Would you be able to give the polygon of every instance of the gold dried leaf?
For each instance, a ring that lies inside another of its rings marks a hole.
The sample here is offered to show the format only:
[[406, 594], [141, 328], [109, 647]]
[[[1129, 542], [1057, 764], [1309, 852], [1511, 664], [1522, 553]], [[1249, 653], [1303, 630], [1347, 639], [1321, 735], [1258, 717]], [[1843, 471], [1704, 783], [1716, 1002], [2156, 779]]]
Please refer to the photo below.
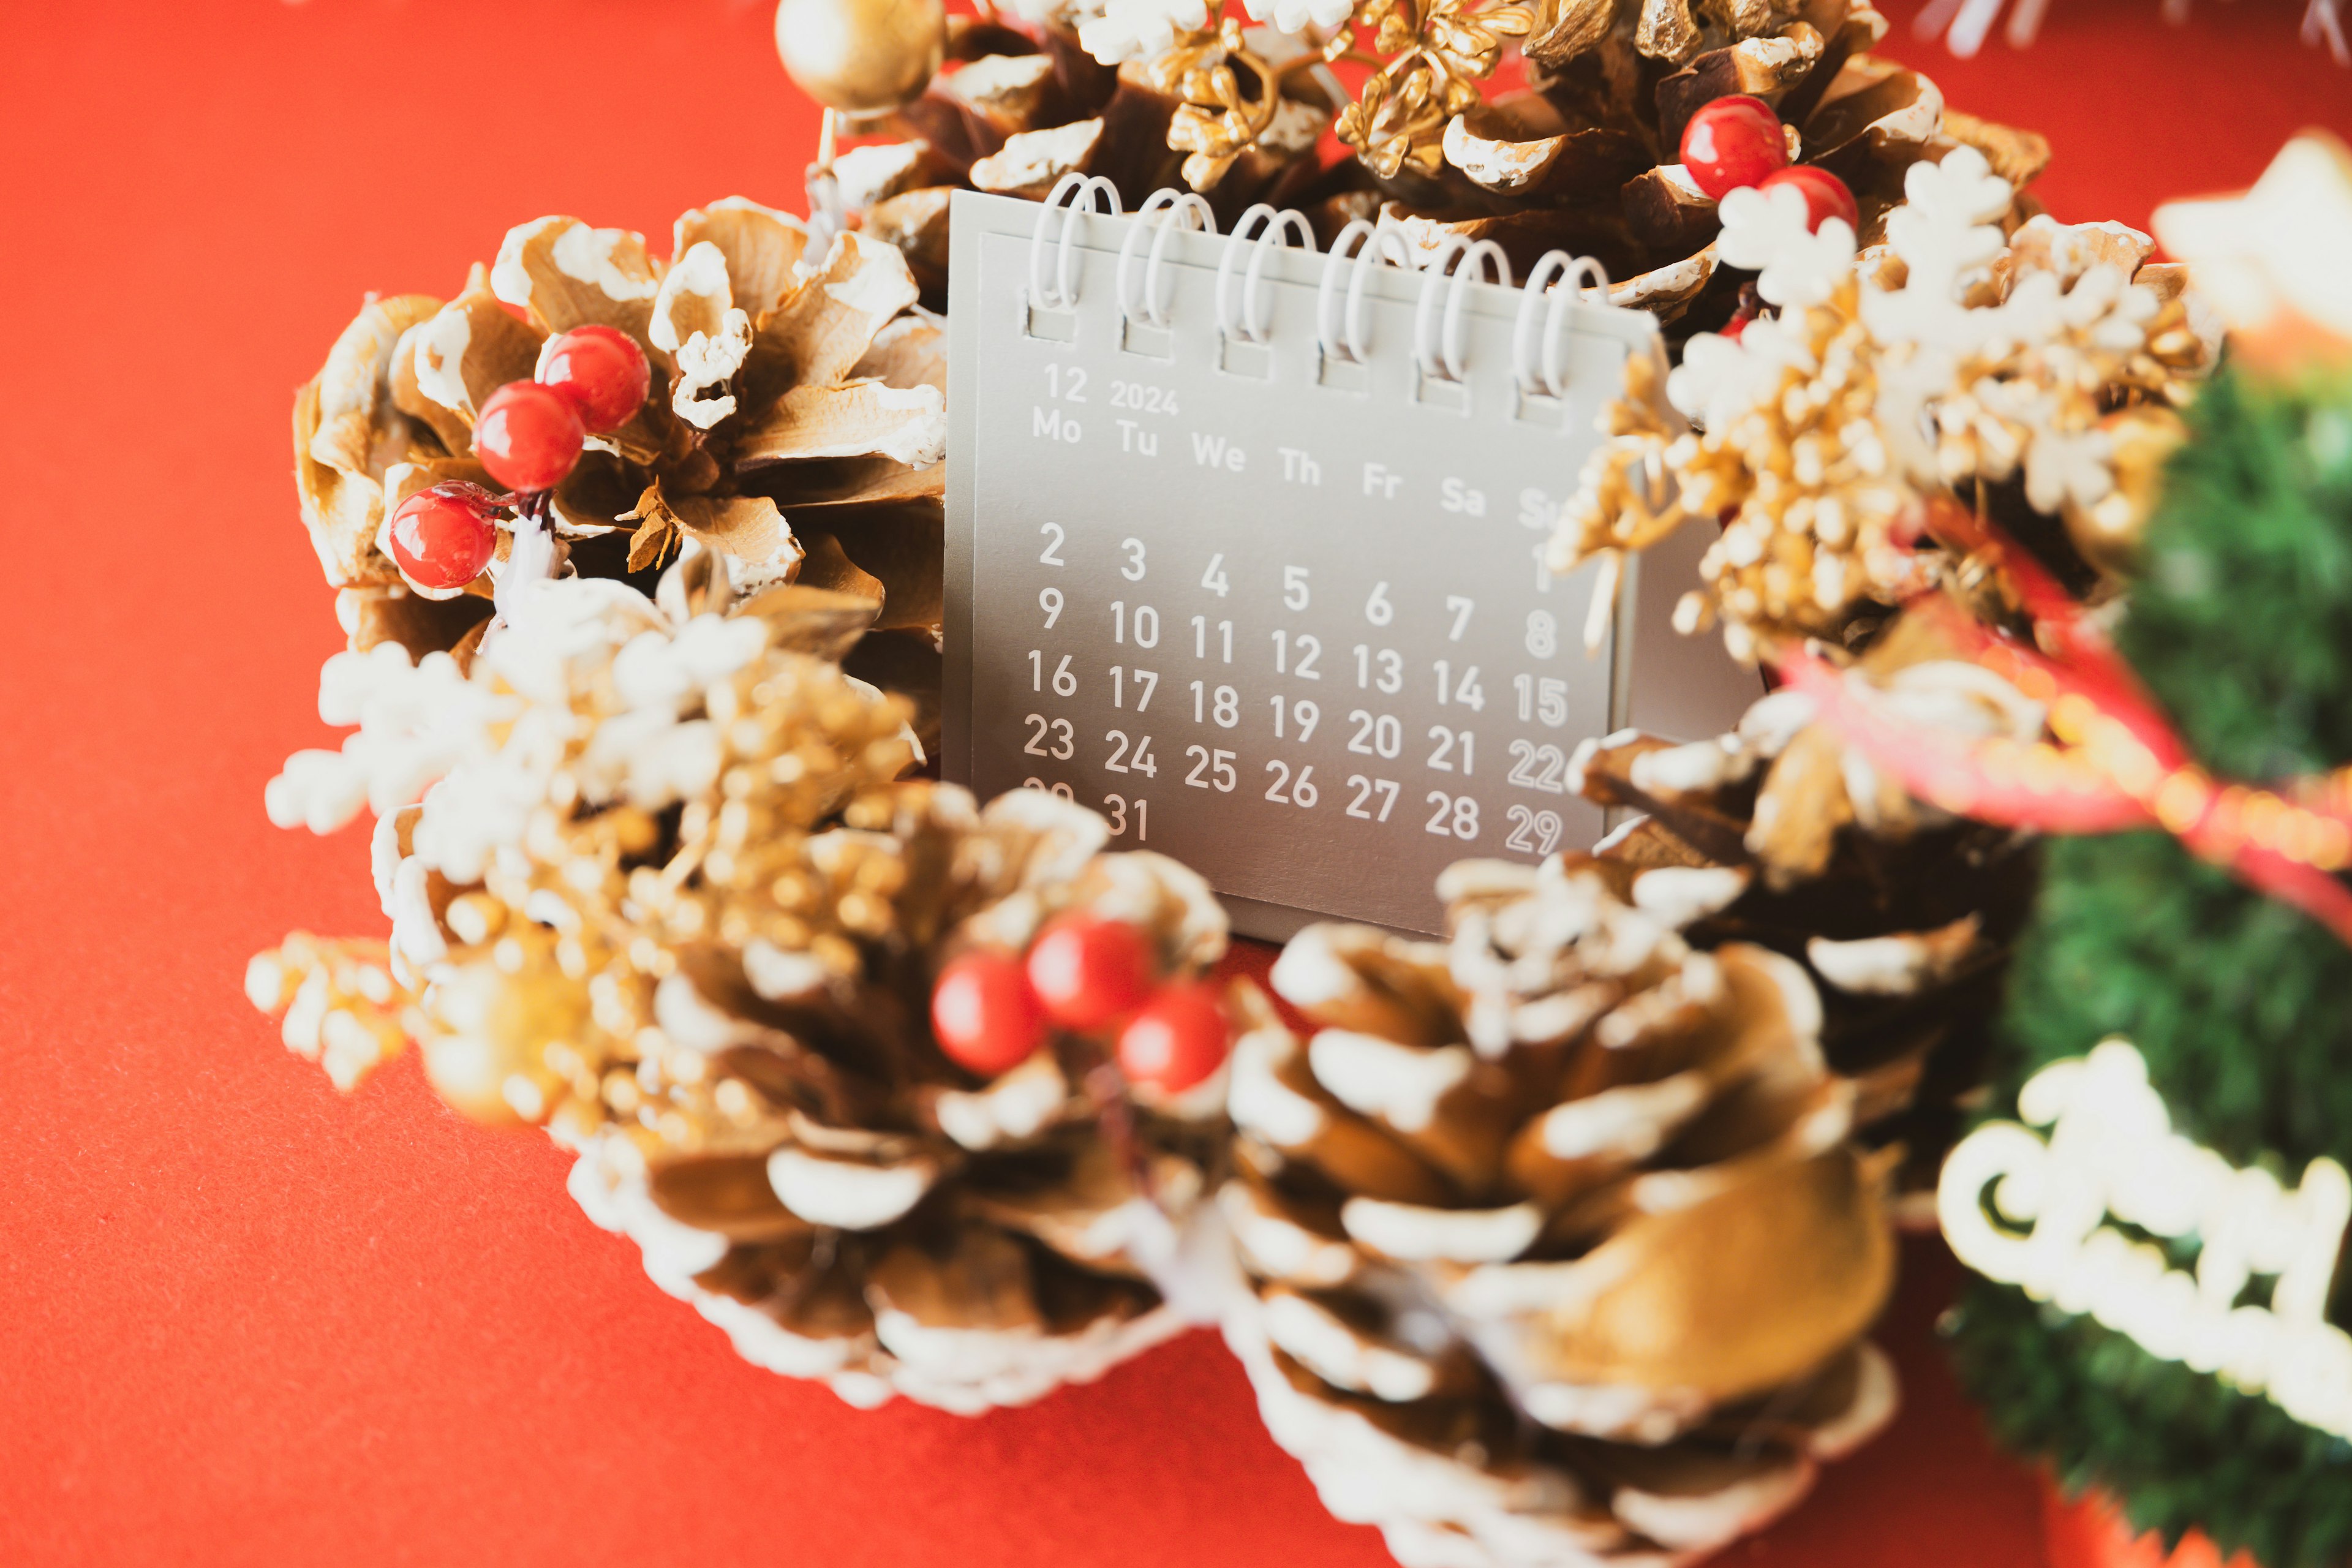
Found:
[[944, 95], [962, 104], [1000, 135], [1010, 137], [1035, 129], [1055, 78], [1054, 59], [1047, 54], [991, 55], [975, 59], [943, 79]]
[[666, 501], [658, 478], [643, 491], [632, 510], [621, 515], [622, 520], [639, 520], [632, 538], [625, 569], [634, 574], [664, 560], [682, 533], [680, 521]]
[[1943, 132], [1955, 141], [1976, 149], [1985, 156], [1993, 173], [2021, 191], [2046, 170], [2053, 153], [2047, 138], [2036, 132], [2011, 127], [1947, 107], [1942, 117]]
[[936, 499], [916, 500], [825, 515], [825, 521], [853, 561], [879, 583], [887, 592], [879, 629], [938, 626], [943, 615], [944, 510]]
[[468, 457], [423, 459], [395, 464], [385, 472], [383, 482], [383, 503], [386, 513], [395, 510], [411, 496], [443, 482], [466, 482], [493, 488], [486, 468], [478, 459]]
[[1698, 49], [1702, 38], [1686, 0], [1643, 0], [1634, 33], [1634, 47], [1641, 55], [1679, 63], [1690, 58]]
[[594, 229], [571, 216], [551, 216], [514, 228], [502, 244], [492, 277], [498, 297], [524, 309], [551, 335], [592, 323], [614, 326], [637, 338], [649, 353], [655, 352], [646, 330], [660, 279], [639, 235], [618, 229]]
[[298, 392], [292, 427], [297, 487], [302, 519], [329, 584], [338, 587], [363, 582], [397, 582], [397, 570], [374, 551], [373, 542], [383, 516], [381, 485], [367, 474], [348, 474], [314, 458], [312, 447], [320, 425], [319, 384], [313, 379]]
[[670, 503], [668, 510], [676, 528], [710, 551], [733, 556], [763, 576], [790, 575], [803, 556], [802, 548], [772, 499], [757, 496], [686, 497]]
[[737, 468], [806, 459], [885, 456], [907, 464], [935, 464], [942, 455], [944, 439], [944, 398], [929, 385], [899, 390], [877, 382], [856, 382], [843, 386], [800, 385], [788, 390], [766, 416], [738, 437]]
[[917, 301], [919, 295], [904, 258], [898, 250], [852, 231], [839, 236], [821, 268], [800, 283], [761, 324], [745, 366], [751, 401], [755, 409], [783, 388], [823, 386], [840, 381], [870, 351], [881, 328]]
[[871, 144], [840, 153], [834, 162], [833, 172], [843, 204], [853, 211], [866, 211], [892, 197], [920, 188], [936, 184], [951, 176], [944, 162], [934, 154], [929, 142], [918, 135], [903, 141]]
[[1853, 806], [1843, 774], [1843, 743], [1825, 727], [1811, 727], [1800, 733], [1776, 760], [1759, 795], [1746, 846], [1771, 868], [1777, 879], [1818, 877], [1828, 866], [1838, 830], [1853, 819]]
[[337, 596], [337, 612], [352, 651], [364, 652], [384, 642], [398, 643], [415, 659], [429, 652], [453, 649], [488, 619], [494, 608], [489, 599], [469, 594], [438, 602], [413, 593], [397, 582], [346, 587]]
[[[1745, 1181], [1684, 1208], [1634, 1216], [1585, 1258], [1580, 1268], [1612, 1280], [1573, 1309], [1545, 1314], [1528, 1349], [1546, 1373], [1570, 1382], [1688, 1390], [1716, 1404], [1735, 1401], [1801, 1379], [1868, 1329], [1893, 1285], [1893, 1243], [1874, 1181], [1856, 1154], [1843, 1147], [1809, 1159], [1772, 1163]], [[1726, 1288], [1727, 1280], [1776, 1281], [1770, 1291]]]
[[907, 315], [895, 320], [876, 335], [868, 351], [848, 372], [852, 379], [879, 379], [885, 385], [903, 389], [927, 384], [945, 393], [947, 377], [947, 336], [938, 321], [922, 315]]
[[1041, 199], [1065, 174], [1087, 171], [1103, 142], [1105, 120], [1097, 118], [1011, 136], [1001, 150], [974, 163], [969, 174], [972, 184], [982, 191]]
[[441, 308], [430, 296], [411, 294], [370, 300], [339, 337], [316, 379], [319, 426], [308, 444], [314, 459], [343, 472], [380, 476], [387, 463], [406, 455], [404, 449], [383, 455], [387, 440], [404, 449], [406, 436], [382, 415], [389, 393], [394, 351], [404, 333]]
[[1540, 184], [1570, 141], [1567, 132], [1524, 141], [1509, 139], [1492, 133], [1504, 128], [1489, 122], [1498, 118], [1473, 109], [1448, 121], [1442, 141], [1445, 160], [1482, 188], [1501, 193], [1517, 192]]
[[843, 551], [837, 540], [830, 533], [811, 533], [803, 542], [805, 552], [802, 565], [794, 580], [798, 584], [868, 602], [878, 615], [887, 596], [881, 580], [860, 568]]
[[1663, 321], [1673, 321], [1699, 296], [1714, 275], [1717, 262], [1716, 245], [1712, 242], [1703, 249], [1688, 257], [1612, 285], [1608, 295], [1613, 306], [1645, 310]]
[[[832, 514], [915, 500], [940, 500], [944, 494], [945, 465], [916, 468], [886, 458], [863, 458], [795, 464], [787, 471], [790, 487], [780, 493], [793, 513], [833, 527], [843, 521]], [[748, 489], [761, 490], [762, 471], [755, 470], [746, 480]]]
[[933, 287], [945, 278], [949, 254], [949, 215], [955, 189], [942, 185], [913, 190], [880, 202], [869, 210], [863, 232], [901, 252], [913, 270]]
[[470, 426], [482, 403], [499, 386], [533, 376], [544, 334], [514, 318], [492, 294], [481, 268], [476, 268], [464, 291], [421, 327], [414, 338], [415, 376], [424, 396], [452, 411]]
[[625, 516], [632, 511], [638, 494], [621, 458], [611, 453], [589, 449], [551, 495], [552, 518], [560, 533], [582, 536], [613, 532], [623, 527]]
[[430, 321], [429, 318], [408, 328], [394, 346], [389, 371], [389, 389], [394, 406], [404, 414], [426, 425], [448, 452], [465, 452], [471, 447], [471, 424], [463, 416], [425, 395], [416, 380], [415, 349]]
[[[1943, 101], [1940, 90], [1927, 79], [1905, 68], [1889, 68], [1876, 60], [1849, 60], [1819, 108], [1805, 122], [1805, 157], [1853, 182], [1863, 182], [1866, 174], [1924, 153], [1942, 123]], [[1855, 82], [1867, 83], [1851, 90], [1843, 90]]]
[[1545, 68], [1557, 68], [1601, 42], [1615, 25], [1616, 0], [1560, 0], [1551, 10], [1548, 23], [1528, 38], [1523, 50], [1528, 59]]
[[724, 258], [732, 302], [746, 310], [756, 322], [781, 301], [791, 288], [794, 266], [806, 251], [810, 234], [799, 217], [734, 196], [685, 212], [676, 222], [672, 256], [682, 257], [698, 243], [713, 243]]

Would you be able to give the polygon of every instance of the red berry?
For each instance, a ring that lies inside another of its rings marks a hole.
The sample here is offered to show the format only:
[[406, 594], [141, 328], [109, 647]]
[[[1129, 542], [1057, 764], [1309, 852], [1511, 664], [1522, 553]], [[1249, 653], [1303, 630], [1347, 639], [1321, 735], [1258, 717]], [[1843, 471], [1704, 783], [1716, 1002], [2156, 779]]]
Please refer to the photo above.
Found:
[[1117, 1061], [1129, 1079], [1173, 1093], [1190, 1089], [1213, 1074], [1229, 1053], [1231, 1030], [1218, 998], [1212, 987], [1195, 982], [1165, 986], [1121, 1031], [1117, 1041]]
[[1778, 170], [1759, 183], [1759, 188], [1769, 192], [1782, 185], [1797, 188], [1807, 203], [1809, 229], [1817, 231], [1825, 219], [1838, 217], [1858, 235], [1859, 227], [1858, 205], [1849, 187], [1836, 174], [1814, 165], [1797, 165]]
[[940, 975], [934, 988], [931, 1010], [935, 1036], [943, 1052], [959, 1065], [985, 1077], [999, 1074], [1027, 1059], [1045, 1039], [1045, 1016], [1031, 989], [1019, 959], [1001, 952], [982, 951], [968, 953], [951, 963]]
[[1149, 999], [1156, 977], [1153, 956], [1142, 933], [1129, 923], [1076, 911], [1051, 921], [1031, 947], [1025, 963], [1029, 984], [1053, 1023], [1070, 1031], [1088, 1033], [1103, 1029], [1137, 1010]]
[[481, 487], [463, 482], [444, 482], [408, 497], [394, 510], [387, 532], [394, 560], [412, 581], [430, 589], [460, 588], [478, 576], [496, 553], [496, 500]]
[[1680, 159], [1695, 183], [1710, 197], [1719, 202], [1730, 190], [1755, 184], [1787, 164], [1787, 150], [1781, 124], [1774, 111], [1759, 99], [1744, 95], [1733, 95], [1710, 100], [1695, 112], [1686, 125], [1680, 144]]
[[534, 382], [511, 382], [494, 391], [482, 405], [474, 432], [476, 452], [493, 478], [511, 490], [529, 493], [551, 489], [571, 472], [582, 452], [585, 431], [580, 415], [569, 396]]
[[589, 434], [607, 434], [625, 426], [645, 403], [650, 386], [650, 370], [645, 353], [634, 338], [612, 326], [592, 324], [573, 329], [553, 339], [543, 353], [536, 379], [570, 397]]

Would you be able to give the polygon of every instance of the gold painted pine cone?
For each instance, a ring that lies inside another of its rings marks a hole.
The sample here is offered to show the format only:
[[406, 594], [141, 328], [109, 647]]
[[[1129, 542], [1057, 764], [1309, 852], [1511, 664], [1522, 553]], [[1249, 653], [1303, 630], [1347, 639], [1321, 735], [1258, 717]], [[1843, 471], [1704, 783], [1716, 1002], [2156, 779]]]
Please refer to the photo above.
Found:
[[437, 481], [487, 479], [471, 449], [475, 410], [502, 384], [533, 376], [543, 343], [554, 334], [593, 322], [635, 337], [655, 370], [652, 393], [637, 417], [608, 438], [597, 438], [552, 496], [561, 572], [624, 580], [649, 594], [662, 568], [688, 554], [724, 563], [723, 600], [749, 608], [764, 590], [794, 583], [862, 600], [868, 644], [851, 657], [856, 672], [928, 704], [936, 691], [943, 531], [944, 332], [916, 309], [918, 288], [898, 251], [851, 234], [817, 255], [802, 219], [735, 197], [680, 216], [667, 261], [651, 255], [641, 236], [554, 216], [518, 226], [451, 301], [417, 294], [371, 299], [296, 400], [293, 435], [300, 509], [353, 650], [394, 641], [415, 657], [446, 648], [467, 660], [490, 613], [491, 575], [451, 595], [408, 584], [378, 537], [398, 502]]
[[1891, 1367], [1862, 1337], [1892, 1285], [1893, 1243], [1879, 1201], [1883, 1165], [1851, 1142], [1858, 1091], [1822, 1059], [1819, 998], [1801, 967], [1752, 943], [1696, 952], [1663, 918], [1626, 901], [1628, 868], [1562, 856], [1537, 868], [1467, 861], [1444, 875], [1451, 942], [1416, 942], [1355, 927], [1313, 926], [1293, 940], [1274, 969], [1274, 987], [1318, 1027], [1303, 1041], [1264, 1010], [1236, 1047], [1230, 1100], [1237, 1173], [1218, 1197], [1255, 1297], [1230, 1328], [1276, 1439], [1302, 1461], [1335, 1514], [1380, 1526], [1407, 1568], [1679, 1562], [1758, 1527], [1802, 1495], [1817, 1460], [1841, 1455], [1879, 1429], [1895, 1406]]
[[1905, 170], [1965, 142], [1985, 152], [2004, 176], [2021, 187], [2048, 163], [2043, 140], [1945, 110], [1941, 93], [1927, 77], [1868, 55], [1888, 25], [1864, 0], [1690, 6], [1678, 0], [1567, 0], [1527, 44], [1530, 85], [1469, 110], [1446, 126], [1444, 172], [1418, 186], [1398, 184], [1380, 217], [1431, 255], [1450, 237], [1499, 241], [1522, 274], [1549, 248], [1596, 257], [1610, 272], [1612, 302], [1655, 312], [1677, 338], [1724, 324], [1749, 275], [1717, 269], [1716, 204], [1693, 183], [1678, 161], [1682, 132], [1695, 110], [1719, 96], [1746, 93], [1771, 104], [1789, 128], [1792, 160], [1835, 173], [1856, 195], [1864, 247], [1882, 241], [1887, 215], [1902, 202]]
[[[1060, 22], [1023, 26], [954, 16], [950, 22], [947, 68], [918, 101], [863, 126], [887, 137], [839, 153], [833, 170], [845, 207], [858, 231], [903, 251], [931, 309], [945, 309], [950, 197], [960, 188], [1041, 200], [1062, 176], [1075, 172], [1109, 179], [1130, 212], [1156, 190], [1200, 184], [1224, 227], [1254, 201], [1289, 205], [1319, 170], [1314, 151], [1335, 110], [1309, 78], [1291, 78], [1290, 90], [1306, 96], [1280, 100], [1265, 132], [1236, 154], [1191, 163], [1170, 132], [1185, 114], [1181, 76], [1214, 68], [1224, 56], [1213, 37], [1160, 60], [1135, 60], [1116, 68], [1097, 63]], [[1281, 60], [1303, 47], [1275, 35], [1253, 35], [1251, 46]], [[1188, 144], [1204, 138], [1178, 131], [1175, 139]]]

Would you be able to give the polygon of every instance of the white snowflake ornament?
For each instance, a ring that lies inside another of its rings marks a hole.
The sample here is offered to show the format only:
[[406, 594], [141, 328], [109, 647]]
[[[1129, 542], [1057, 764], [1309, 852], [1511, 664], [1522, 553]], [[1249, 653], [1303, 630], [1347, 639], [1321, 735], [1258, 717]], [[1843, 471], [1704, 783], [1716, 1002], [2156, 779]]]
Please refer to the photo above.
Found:
[[1843, 218], [1826, 217], [1816, 230], [1810, 226], [1810, 206], [1801, 192], [1791, 184], [1768, 190], [1749, 185], [1727, 193], [1718, 208], [1722, 227], [1717, 251], [1724, 265], [1759, 272], [1757, 290], [1765, 302], [1796, 310], [1827, 301], [1853, 269], [1856, 247], [1854, 230]]

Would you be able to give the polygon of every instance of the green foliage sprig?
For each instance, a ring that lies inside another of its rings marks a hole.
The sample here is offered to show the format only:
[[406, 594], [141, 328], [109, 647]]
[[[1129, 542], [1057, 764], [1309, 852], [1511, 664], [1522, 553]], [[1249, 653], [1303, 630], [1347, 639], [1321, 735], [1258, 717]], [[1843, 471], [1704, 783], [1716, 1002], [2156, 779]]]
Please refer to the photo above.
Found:
[[[2200, 861], [2162, 834], [2130, 834], [2054, 844], [2034, 919], [2022, 937], [2008, 1005], [1992, 1114], [2012, 1115], [2019, 1086], [2036, 1070], [2118, 1033], [2137, 1044], [2180, 1131], [2238, 1164], [2260, 1164], [2288, 1183], [2322, 1154], [2352, 1164], [2352, 950], [2318, 923]], [[2275, 386], [2225, 374], [2190, 411], [2191, 437], [2170, 463], [2116, 643], [2205, 763], [2225, 776], [2261, 781], [2321, 773], [2352, 761], [2352, 374], [2340, 373]], [[2032, 1302], [2012, 1287], [1977, 1282], [1952, 1320], [1955, 1363], [2002, 1442], [2047, 1461], [2069, 1490], [2096, 1484], [2117, 1496], [2135, 1525], [2177, 1538], [2200, 1527], [2228, 1553], [2245, 1548], [2266, 1568], [2337, 1568], [2352, 1560], [2352, 1447], [2211, 1377], [2150, 1355], [2124, 1335]], [[2352, 1282], [2339, 1276], [2330, 1321], [2352, 1322]]]

